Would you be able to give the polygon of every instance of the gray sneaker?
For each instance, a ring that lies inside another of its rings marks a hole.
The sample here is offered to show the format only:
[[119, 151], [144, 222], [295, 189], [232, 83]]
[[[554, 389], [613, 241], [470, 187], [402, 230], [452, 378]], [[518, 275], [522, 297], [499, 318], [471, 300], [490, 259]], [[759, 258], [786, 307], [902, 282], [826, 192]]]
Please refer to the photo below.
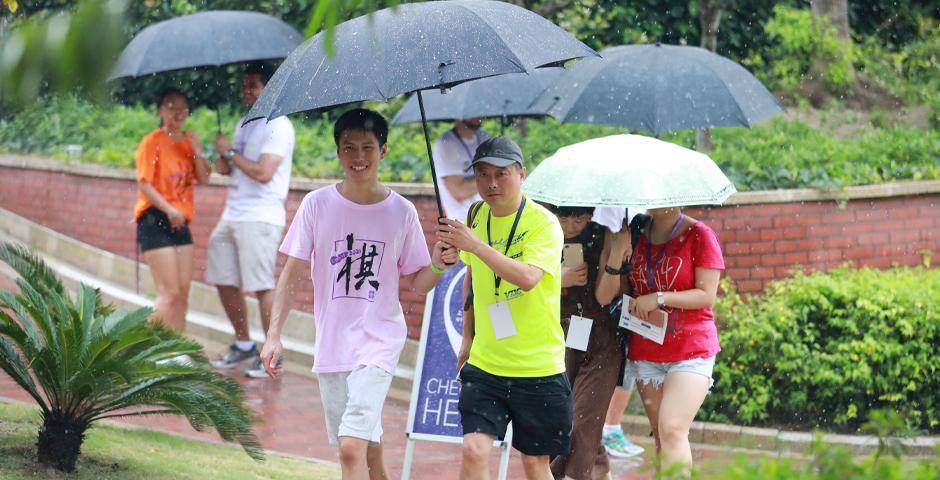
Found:
[[[260, 357], [256, 356], [249, 367], [244, 372], [245, 376], [252, 378], [267, 378], [268, 375], [263, 365]], [[283, 357], [279, 357], [277, 362], [278, 366], [283, 364]]]
[[220, 369], [227, 369], [235, 367], [241, 363], [252, 358], [259, 359], [259, 354], [256, 345], [247, 351], [240, 350], [233, 342], [230, 346], [227, 352], [218, 358], [211, 361], [211, 365], [215, 368]]

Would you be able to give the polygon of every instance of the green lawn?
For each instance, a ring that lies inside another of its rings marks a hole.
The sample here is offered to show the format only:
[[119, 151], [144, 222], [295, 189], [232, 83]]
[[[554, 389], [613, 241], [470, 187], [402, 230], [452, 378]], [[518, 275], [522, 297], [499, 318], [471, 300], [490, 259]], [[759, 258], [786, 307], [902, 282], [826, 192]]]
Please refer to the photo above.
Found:
[[0, 403], [0, 479], [9, 480], [34, 479], [68, 479], [73, 480], [126, 479], [170, 480], [185, 479], [340, 479], [340, 470], [335, 467], [268, 454], [266, 462], [254, 462], [239, 447], [200, 442], [149, 430], [125, 428], [107, 424], [100, 424], [90, 429], [83, 444], [75, 474], [68, 475], [35, 464], [35, 445], [39, 422], [38, 410], [30, 406]]

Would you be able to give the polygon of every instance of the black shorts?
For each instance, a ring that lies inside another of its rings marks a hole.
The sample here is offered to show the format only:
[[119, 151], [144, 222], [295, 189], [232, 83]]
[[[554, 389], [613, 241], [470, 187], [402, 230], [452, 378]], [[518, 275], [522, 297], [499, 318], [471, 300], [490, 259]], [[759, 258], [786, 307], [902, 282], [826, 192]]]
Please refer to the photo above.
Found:
[[141, 247], [141, 252], [159, 248], [177, 246], [189, 245], [193, 243], [188, 223], [179, 229], [172, 229], [167, 215], [155, 207], [151, 207], [144, 211], [137, 221], [137, 241]]
[[572, 406], [571, 387], [565, 374], [531, 378], [503, 377], [490, 374], [467, 363], [461, 370], [460, 375], [462, 386], [458, 406], [464, 433], [484, 433], [499, 438], [504, 437], [508, 423], [512, 420], [513, 430], [512, 446], [525, 455], [563, 455], [569, 453], [572, 424]]

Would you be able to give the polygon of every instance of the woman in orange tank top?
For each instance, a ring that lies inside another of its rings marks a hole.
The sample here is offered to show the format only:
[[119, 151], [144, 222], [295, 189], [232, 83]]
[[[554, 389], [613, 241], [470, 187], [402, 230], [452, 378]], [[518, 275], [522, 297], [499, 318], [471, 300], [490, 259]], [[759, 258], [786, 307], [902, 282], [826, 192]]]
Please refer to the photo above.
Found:
[[184, 329], [192, 270], [193, 247], [189, 226], [194, 214], [193, 194], [195, 184], [208, 184], [210, 166], [201, 152], [201, 144], [193, 131], [182, 131], [189, 114], [187, 98], [179, 90], [166, 90], [158, 97], [157, 114], [161, 121], [160, 127], [146, 135], [139, 145], [136, 155], [137, 180], [139, 192], [134, 214], [137, 225], [137, 237], [146, 263], [150, 267], [157, 293], [154, 315], [168, 326], [180, 330]]

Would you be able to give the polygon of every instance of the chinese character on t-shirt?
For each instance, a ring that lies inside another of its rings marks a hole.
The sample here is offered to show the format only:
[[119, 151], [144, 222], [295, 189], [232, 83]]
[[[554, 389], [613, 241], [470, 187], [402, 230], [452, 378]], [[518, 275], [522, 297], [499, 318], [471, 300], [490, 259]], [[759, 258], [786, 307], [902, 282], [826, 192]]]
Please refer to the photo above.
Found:
[[374, 301], [376, 293], [380, 285], [377, 279], [385, 246], [384, 242], [362, 239], [356, 240], [354, 234], [350, 233], [342, 240], [334, 241], [334, 253], [331, 257], [331, 264], [340, 267], [335, 277], [333, 288], [333, 298], [345, 297], [350, 298], [359, 298]]

